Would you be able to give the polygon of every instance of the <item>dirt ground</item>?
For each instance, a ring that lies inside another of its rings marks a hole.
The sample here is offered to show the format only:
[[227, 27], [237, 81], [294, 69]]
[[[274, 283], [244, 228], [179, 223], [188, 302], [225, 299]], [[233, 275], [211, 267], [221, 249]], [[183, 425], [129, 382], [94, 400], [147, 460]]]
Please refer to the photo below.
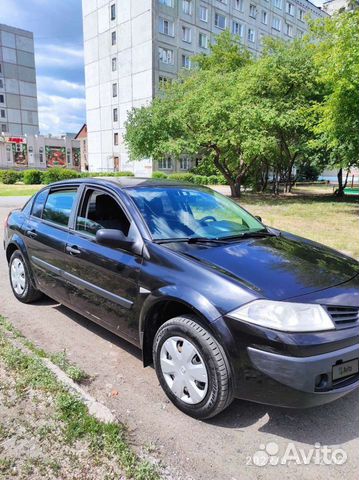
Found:
[[[59, 352], [66, 349], [69, 359], [94, 378], [86, 388], [98, 400], [110, 407], [129, 428], [133, 443], [139, 448], [145, 448], [171, 468], [177, 479], [209, 480], [300, 479], [336, 480], [356, 478], [359, 470], [358, 441], [359, 407], [358, 391], [332, 404], [308, 410], [291, 410], [265, 406], [236, 400], [229, 409], [211, 421], [200, 422], [185, 416], [169, 403], [159, 386], [154, 370], [150, 368], [143, 369], [140, 352], [134, 347], [91, 322], [50, 300], [44, 300], [34, 305], [24, 305], [16, 301], [10, 290], [7, 275], [7, 267], [4, 254], [0, 252], [0, 313], [6, 317], [34, 343], [50, 352]], [[253, 464], [253, 456], [269, 443], [276, 443], [282, 456], [289, 443], [308, 452], [316, 442], [334, 448], [338, 446], [344, 449], [348, 460], [342, 465], [316, 465], [312, 462], [307, 465], [267, 465], [262, 467]], [[0, 224], [10, 209], [21, 204], [25, 200], [8, 198], [0, 204]]]

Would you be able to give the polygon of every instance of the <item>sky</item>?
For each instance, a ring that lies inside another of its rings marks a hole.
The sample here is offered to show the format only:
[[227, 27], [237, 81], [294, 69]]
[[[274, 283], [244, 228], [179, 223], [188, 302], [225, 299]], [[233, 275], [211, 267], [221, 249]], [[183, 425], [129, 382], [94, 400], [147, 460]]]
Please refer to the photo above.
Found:
[[78, 132], [85, 120], [85, 101], [83, 55], [82, 24], [81, 0], [0, 0], [0, 23], [32, 31], [34, 35], [35, 47], [35, 58], [37, 73], [37, 82], [40, 130], [41, 134], [55, 134], [69, 132]]
[[[0, 23], [32, 31], [34, 35], [35, 45], [35, 59], [37, 71], [37, 81], [40, 130], [41, 134], [55, 134], [69, 132], [78, 132], [85, 120], [85, 104], [82, 23], [81, 0], [0, 0]], [[311, 0], [317, 5], [321, 5], [324, 0]]]

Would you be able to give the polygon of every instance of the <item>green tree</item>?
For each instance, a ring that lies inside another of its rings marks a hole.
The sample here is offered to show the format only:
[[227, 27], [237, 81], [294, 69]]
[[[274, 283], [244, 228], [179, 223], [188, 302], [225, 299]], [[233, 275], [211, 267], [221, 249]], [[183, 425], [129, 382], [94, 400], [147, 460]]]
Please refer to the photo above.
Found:
[[321, 89], [317, 81], [317, 70], [313, 62], [312, 49], [306, 40], [297, 39], [290, 43], [278, 40], [268, 39], [262, 56], [257, 62], [250, 66], [250, 71], [246, 82], [248, 99], [252, 99], [253, 110], [262, 123], [256, 127], [264, 132], [262, 137], [266, 136], [266, 142], [271, 139], [276, 148], [269, 151], [269, 156], [264, 163], [267, 169], [269, 164], [274, 176], [273, 187], [275, 193], [279, 193], [279, 181], [284, 182], [286, 191], [291, 190], [293, 171], [294, 167], [307, 160], [310, 154], [309, 143], [314, 134], [307, 124], [308, 113], [313, 104], [319, 102], [322, 97]]
[[314, 59], [318, 69], [319, 80], [325, 89], [325, 95], [324, 100], [317, 103], [313, 109], [313, 129], [317, 136], [316, 145], [320, 148], [325, 149], [331, 166], [338, 168], [339, 195], [343, 194], [346, 182], [343, 178], [343, 170], [348, 172], [350, 168], [359, 164], [359, 9], [352, 12], [343, 12], [316, 22], [312, 24], [311, 29], [312, 34]]
[[[161, 158], [166, 155], [176, 156], [184, 153], [202, 156], [212, 161], [214, 165], [228, 181], [233, 196], [239, 196], [242, 183], [251, 166], [262, 153], [261, 131], [256, 132], [256, 119], [252, 112], [252, 108], [245, 98], [245, 81], [246, 69], [252, 62], [250, 55], [226, 31], [212, 48], [212, 53], [208, 58], [201, 56], [196, 58], [198, 68], [166, 87], [162, 95], [154, 99], [151, 105], [134, 110], [128, 116], [125, 139], [133, 159], [148, 157]], [[221, 50], [223, 54], [223, 61], [220, 68]]]

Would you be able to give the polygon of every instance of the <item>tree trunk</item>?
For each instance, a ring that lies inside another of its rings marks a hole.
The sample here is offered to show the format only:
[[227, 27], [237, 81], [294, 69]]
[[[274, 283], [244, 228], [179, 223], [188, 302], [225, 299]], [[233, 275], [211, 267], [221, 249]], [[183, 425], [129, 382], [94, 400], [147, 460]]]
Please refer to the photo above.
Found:
[[236, 181], [232, 181], [230, 184], [231, 194], [231, 196], [237, 198], [241, 196], [241, 185], [240, 180], [239, 182], [237, 177]]
[[340, 168], [337, 175], [338, 181], [338, 188], [335, 193], [336, 195], [340, 197], [344, 196], [344, 190], [346, 187], [348, 182], [349, 172], [350, 174], [350, 169], [347, 171], [345, 179], [343, 183], [343, 170], [344, 169]]

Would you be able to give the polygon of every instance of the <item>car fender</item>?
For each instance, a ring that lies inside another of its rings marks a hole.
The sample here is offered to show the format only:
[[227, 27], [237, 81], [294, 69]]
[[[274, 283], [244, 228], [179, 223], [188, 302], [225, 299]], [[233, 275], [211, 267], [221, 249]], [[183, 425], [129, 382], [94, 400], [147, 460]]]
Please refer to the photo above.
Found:
[[203, 316], [210, 324], [222, 315], [221, 314], [214, 305], [210, 303], [208, 299], [198, 292], [188, 287], [178, 285], [168, 285], [151, 292], [144, 302], [140, 314], [139, 328], [140, 332], [140, 337], [141, 339], [145, 328], [145, 323], [149, 312], [155, 305], [163, 302], [172, 300], [180, 303], [192, 309], [194, 313], [200, 314], [202, 318]]

